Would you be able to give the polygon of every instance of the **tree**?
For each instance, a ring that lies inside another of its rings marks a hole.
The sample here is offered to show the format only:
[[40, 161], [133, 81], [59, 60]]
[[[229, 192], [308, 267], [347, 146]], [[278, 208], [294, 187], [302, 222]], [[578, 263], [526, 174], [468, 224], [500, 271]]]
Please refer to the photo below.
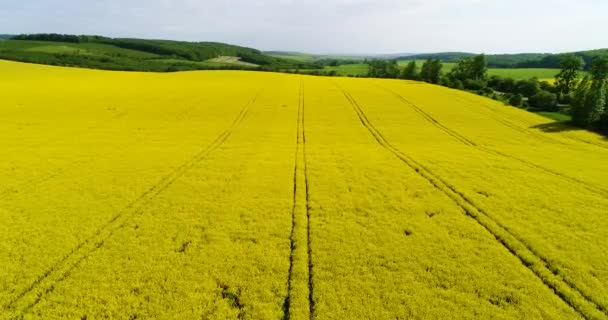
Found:
[[512, 78], [504, 78], [498, 89], [498, 91], [505, 92], [513, 92], [515, 88], [515, 85], [516, 81]]
[[534, 79], [529, 79], [531, 80], [520, 80], [515, 83], [513, 92], [521, 94], [526, 97], [531, 97], [535, 95], [540, 91], [540, 87], [538, 82]]
[[472, 60], [471, 65], [470, 76], [471, 76], [473, 80], [485, 80], [487, 75], [487, 63], [486, 58], [484, 54], [480, 54], [482, 55], [475, 56]]
[[529, 102], [530, 106], [539, 110], [548, 111], [557, 111], [557, 96], [552, 93], [547, 91], [541, 90], [536, 94], [529, 98]]
[[590, 72], [592, 79], [590, 90], [592, 103], [594, 106], [592, 113], [592, 118], [599, 118], [596, 120], [603, 120], [604, 122], [608, 122], [608, 57], [594, 58]]
[[392, 60], [388, 62], [386, 66], [386, 74], [388, 78], [399, 78], [400, 74], [400, 70], [398, 64], [399, 63], [395, 60]]
[[407, 65], [405, 69], [402, 71], [401, 76], [402, 79], [413, 80], [418, 80], [419, 76], [418, 72], [417, 67], [416, 61], [410, 61]]
[[429, 59], [425, 61], [422, 67], [420, 76], [424, 81], [435, 84], [439, 83], [441, 74], [441, 70], [443, 66], [440, 60], [436, 59]]
[[380, 78], [397, 78], [400, 74], [399, 68], [396, 60], [386, 61], [388, 60], [372, 60], [368, 61], [369, 69], [368, 75], [371, 77]]
[[461, 59], [455, 67], [450, 73], [449, 76], [454, 79], [457, 79], [464, 82], [468, 80], [472, 80], [476, 83], [486, 80], [487, 74], [487, 64], [486, 59], [484, 54], [483, 54], [469, 58]]
[[572, 118], [574, 123], [581, 126], [588, 126], [592, 121], [591, 116], [591, 109], [593, 108], [590, 104], [590, 99], [588, 99], [588, 93], [590, 90], [590, 83], [591, 81], [589, 76], [586, 76], [575, 88], [573, 92], [571, 107], [571, 112]]
[[579, 72], [583, 66], [583, 59], [572, 54], [568, 54], [561, 57], [560, 62], [561, 69], [560, 73], [556, 77], [556, 85], [560, 93], [567, 95], [573, 90], [576, 84]]
[[509, 104], [516, 107], [521, 107], [523, 104], [523, 96], [520, 94], [513, 94], [509, 99]]
[[[485, 88], [487, 88], [486, 83], [485, 81], [478, 79], [464, 79], [463, 84], [466, 89], [473, 90], [481, 90]], [[494, 91], [490, 89], [490, 93]]]
[[586, 126], [599, 122], [601, 120], [608, 123], [608, 57], [594, 58], [590, 72], [590, 76], [584, 78], [576, 88], [572, 100], [572, 111], [573, 121], [579, 125]]

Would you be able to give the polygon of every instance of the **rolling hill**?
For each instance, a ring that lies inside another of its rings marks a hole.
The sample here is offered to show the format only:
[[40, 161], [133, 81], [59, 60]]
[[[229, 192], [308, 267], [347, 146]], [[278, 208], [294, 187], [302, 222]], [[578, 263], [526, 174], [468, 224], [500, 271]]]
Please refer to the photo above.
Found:
[[[214, 42], [196, 42], [119, 38], [111, 38], [99, 36], [83, 36], [48, 34], [35, 34], [15, 36], [0, 42], [0, 59], [43, 64], [83, 67], [99, 69], [137, 71], [173, 71], [211, 69], [251, 69], [270, 70], [290, 68], [320, 68], [312, 63], [269, 56], [255, 49]], [[222, 59], [219, 57], [232, 57]]]
[[470, 93], [414, 81], [318, 77], [266, 72], [223, 71], [170, 73], [113, 72], [0, 61], [2, 96], [0, 146], [0, 319], [304, 319], [608, 319], [608, 139]]

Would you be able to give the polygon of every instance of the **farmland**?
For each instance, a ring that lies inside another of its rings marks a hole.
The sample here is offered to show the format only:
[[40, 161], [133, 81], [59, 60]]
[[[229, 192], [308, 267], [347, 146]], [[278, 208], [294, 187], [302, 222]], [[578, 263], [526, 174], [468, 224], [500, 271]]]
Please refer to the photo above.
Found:
[[[487, 71], [488, 76], [497, 76], [511, 78], [518, 80], [525, 80], [533, 78], [537, 78], [540, 80], [552, 81], [559, 72], [559, 69], [541, 68], [488, 68]], [[366, 76], [369, 71], [369, 66], [365, 64], [346, 64], [334, 67], [327, 66], [323, 69], [326, 71], [330, 71], [335, 70], [337, 75], [344, 76]], [[451, 62], [443, 62], [442, 73], [447, 74], [455, 67], [457, 63]], [[399, 60], [397, 64], [403, 69], [410, 60]], [[416, 60], [417, 67], [420, 69], [425, 61], [420, 60]]]
[[81, 36], [39, 34], [35, 35], [25, 35], [7, 40], [0, 41], [0, 58], [15, 61], [63, 66], [80, 67], [109, 70], [170, 72], [190, 70], [221, 69], [291, 68], [318, 68], [315, 64], [277, 58], [265, 55], [254, 49], [221, 43], [211, 42], [190, 42], [163, 40], [131, 39], [116, 39], [99, 36]]
[[[488, 76], [497, 76], [516, 79], [514, 80], [525, 80], [535, 78], [546, 80], [552, 79], [559, 73], [560, 69], [548, 68], [502, 68], [488, 67], [487, 72]], [[442, 72], [446, 73], [450, 72], [457, 64], [456, 62], [443, 62]], [[412, 60], [400, 60], [398, 65], [404, 66]], [[421, 68], [425, 60], [416, 60], [417, 68]]]
[[413, 81], [327, 77], [240, 71], [199, 71], [176, 73], [115, 72], [46, 66], [0, 61], [0, 137], [0, 319], [110, 318], [249, 319], [394, 319], [399, 318], [608, 319], [608, 151], [608, 139], [593, 133], [558, 125], [550, 119], [465, 92]]

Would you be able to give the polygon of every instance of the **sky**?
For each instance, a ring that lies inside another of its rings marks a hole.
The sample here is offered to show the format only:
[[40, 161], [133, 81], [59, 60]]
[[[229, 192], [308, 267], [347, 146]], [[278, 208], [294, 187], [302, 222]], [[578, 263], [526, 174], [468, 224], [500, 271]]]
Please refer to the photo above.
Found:
[[263, 50], [275, 50], [333, 54], [420, 53], [451, 51], [463, 51], [481, 53], [564, 52], [608, 47], [608, 0], [281, 0], [0, 0], [0, 34], [43, 33], [89, 34], [117, 37], [131, 37], [196, 41], [216, 41], [247, 46]]

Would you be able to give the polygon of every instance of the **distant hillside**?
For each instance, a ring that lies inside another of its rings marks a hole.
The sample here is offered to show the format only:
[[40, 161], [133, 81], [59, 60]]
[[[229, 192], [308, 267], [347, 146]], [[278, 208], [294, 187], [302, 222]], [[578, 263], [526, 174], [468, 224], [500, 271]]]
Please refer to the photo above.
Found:
[[14, 36], [12, 35], [4, 34], [0, 34], [0, 40], [6, 40], [11, 38], [12, 37]]
[[255, 49], [214, 42], [196, 42], [119, 38], [111, 38], [99, 36], [84, 36], [49, 34], [36, 34], [14, 36], [7, 40], [0, 42], [0, 59], [45, 64], [115, 70], [142, 71], [170, 71], [212, 69], [258, 69], [271, 70], [304, 68], [309, 69], [321, 68], [313, 63], [269, 56]]
[[[565, 53], [563, 54], [554, 54], [548, 55], [539, 60], [524, 61], [516, 65], [520, 67], [529, 68], [558, 68], [560, 59]], [[581, 51], [577, 52], [573, 52], [573, 54], [580, 57], [584, 60], [585, 64], [585, 69], [589, 69], [591, 65], [593, 58], [600, 56], [608, 56], [608, 49], [596, 49], [598, 50]]]
[[463, 58], [464, 58], [476, 55], [472, 53], [458, 52], [443, 52], [439, 53], [417, 54], [397, 57], [398, 60], [417, 60], [438, 59], [444, 62], [455, 62]]
[[[561, 57], [567, 53], [554, 54], [546, 53], [523, 53], [519, 54], [500, 54], [486, 55], [489, 67], [494, 68], [560, 68], [559, 62]], [[420, 54], [400, 57], [397, 59], [410, 60], [425, 60], [431, 58], [440, 60], [444, 62], [457, 62], [458, 60], [476, 55], [475, 53], [455, 52], [446, 52], [442, 53]], [[608, 56], [608, 49], [599, 49], [597, 50], [574, 52], [572, 53], [581, 57], [585, 62], [587, 67], [589, 67], [593, 58], [597, 56]]]
[[316, 58], [314, 55], [310, 54], [294, 52], [280, 51], [264, 51], [263, 54], [279, 58], [290, 59], [307, 62], [313, 62]]
[[331, 60], [331, 59], [338, 60], [342, 60], [357, 61], [361, 62], [366, 59], [392, 59], [400, 57], [408, 56], [414, 54], [406, 53], [384, 54], [314, 54], [298, 52], [282, 51], [264, 51], [263, 53], [271, 56], [294, 59], [302, 61], [308, 61]]

